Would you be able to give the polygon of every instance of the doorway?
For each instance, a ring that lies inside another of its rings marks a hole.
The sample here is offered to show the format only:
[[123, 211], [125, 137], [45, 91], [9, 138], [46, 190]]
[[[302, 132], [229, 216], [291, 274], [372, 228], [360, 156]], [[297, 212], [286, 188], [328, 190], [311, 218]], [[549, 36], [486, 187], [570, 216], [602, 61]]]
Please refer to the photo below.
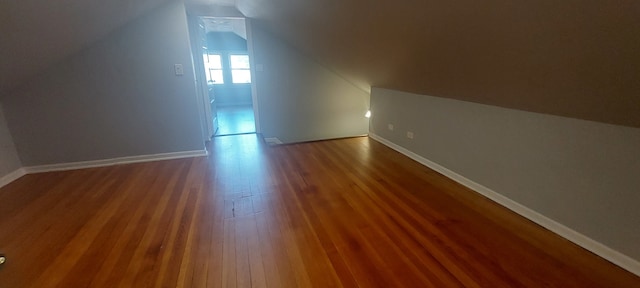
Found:
[[256, 133], [255, 114], [252, 93], [252, 87], [251, 62], [249, 56], [249, 49], [245, 18], [219, 17], [202, 17], [206, 34], [206, 51], [203, 56], [208, 94], [212, 104], [217, 112], [217, 129], [214, 136]]

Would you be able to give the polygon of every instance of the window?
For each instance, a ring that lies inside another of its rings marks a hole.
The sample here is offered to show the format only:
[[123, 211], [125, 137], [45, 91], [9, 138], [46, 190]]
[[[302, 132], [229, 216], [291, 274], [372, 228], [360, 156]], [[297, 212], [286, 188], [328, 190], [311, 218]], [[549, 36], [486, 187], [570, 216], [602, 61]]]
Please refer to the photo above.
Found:
[[248, 55], [230, 55], [230, 63], [231, 69], [232, 83], [237, 84], [242, 84], [251, 83], [251, 79], [249, 59]]
[[204, 59], [205, 71], [208, 84], [224, 84], [223, 74], [222, 67], [222, 59], [220, 54], [203, 54]]

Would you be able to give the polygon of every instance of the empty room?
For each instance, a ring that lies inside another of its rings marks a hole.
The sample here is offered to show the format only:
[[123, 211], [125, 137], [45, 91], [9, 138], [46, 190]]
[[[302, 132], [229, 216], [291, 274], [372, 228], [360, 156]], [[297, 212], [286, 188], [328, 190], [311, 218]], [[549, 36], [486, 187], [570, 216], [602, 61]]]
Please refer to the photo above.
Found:
[[0, 287], [581, 287], [640, 287], [640, 15], [640, 6], [635, 0], [530, 2], [309, 0], [153, 0], [141, 1], [33, 0], [0, 2], [2, 18], [0, 49]]

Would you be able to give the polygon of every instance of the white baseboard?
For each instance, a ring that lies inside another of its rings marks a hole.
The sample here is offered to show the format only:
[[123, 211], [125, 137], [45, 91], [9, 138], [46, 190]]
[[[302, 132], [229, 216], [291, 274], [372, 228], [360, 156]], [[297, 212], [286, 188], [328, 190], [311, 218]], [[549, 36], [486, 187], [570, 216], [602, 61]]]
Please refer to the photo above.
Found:
[[26, 169], [20, 168], [4, 176], [0, 177], [0, 188], [1, 188], [10, 183], [14, 181], [27, 174], [25, 170]]
[[195, 150], [193, 151], [186, 151], [166, 153], [155, 154], [134, 156], [88, 161], [65, 163], [24, 167], [4, 176], [0, 177], [0, 188], [10, 183], [27, 174], [40, 173], [44, 172], [59, 171], [72, 170], [107, 166], [125, 164], [175, 159], [193, 157], [198, 157], [207, 156], [208, 154], [207, 150]]
[[543, 215], [512, 200], [492, 190], [440, 165], [421, 156], [384, 138], [373, 133], [369, 133], [369, 137], [428, 167], [463, 185], [505, 207], [545, 228], [607, 260], [636, 275], [640, 276], [640, 262], [586, 236]]
[[107, 166], [125, 164], [156, 161], [182, 158], [208, 156], [207, 150], [195, 150], [193, 151], [187, 151], [166, 153], [145, 155], [134, 156], [88, 161], [66, 163], [32, 166], [23, 168], [27, 174], [35, 173], [81, 169]]
[[284, 143], [277, 138], [273, 137], [271, 138], [264, 138], [264, 140], [268, 145], [272, 146], [276, 145], [280, 145]]

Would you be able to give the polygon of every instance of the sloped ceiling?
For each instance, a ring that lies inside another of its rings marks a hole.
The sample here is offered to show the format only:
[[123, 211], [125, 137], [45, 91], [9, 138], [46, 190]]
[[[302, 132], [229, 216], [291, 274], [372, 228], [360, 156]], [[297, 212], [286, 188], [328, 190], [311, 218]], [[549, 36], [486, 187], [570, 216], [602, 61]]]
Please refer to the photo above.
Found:
[[234, 33], [247, 41], [246, 24], [244, 18], [230, 17], [203, 17], [203, 20], [206, 32], [230, 32]]
[[237, 8], [248, 17], [256, 19], [258, 24], [365, 89], [375, 86], [435, 96], [446, 97], [524, 110], [625, 125], [640, 127], [640, 1], [632, 0], [505, 1], [501, 0], [478, 1], [468, 0], [441, 1], [427, 0], [392, 1], [374, 0], [237, 0]]
[[64, 58], [77, 52], [105, 36], [110, 32], [169, 0], [111, 0], [107, 1], [101, 0], [5, 0], [0, 2], [0, 93], [5, 93], [12, 88], [23, 83], [44, 69], [53, 65]]
[[[468, 0], [441, 1], [429, 0], [390, 1], [367, 0], [187, 0], [195, 15], [207, 15], [211, 11], [237, 10], [227, 8], [235, 3], [237, 9], [259, 25], [365, 90], [373, 86], [538, 112], [624, 125], [640, 127], [640, 0], [505, 1], [501, 0], [476, 1]], [[165, 2], [178, 0], [7, 0], [0, 3], [0, 96], [20, 84], [26, 83], [42, 70], [81, 50], [121, 26]]]

